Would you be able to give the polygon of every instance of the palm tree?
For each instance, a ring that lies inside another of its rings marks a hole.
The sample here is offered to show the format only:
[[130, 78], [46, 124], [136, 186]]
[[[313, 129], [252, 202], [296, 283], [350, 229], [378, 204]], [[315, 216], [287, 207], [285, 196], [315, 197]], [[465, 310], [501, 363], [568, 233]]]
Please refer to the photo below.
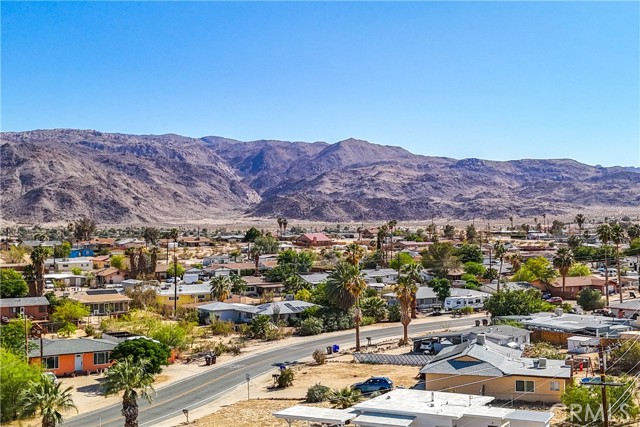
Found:
[[282, 236], [282, 232], [283, 218], [278, 216], [277, 221], [279, 229], [280, 236]]
[[416, 283], [407, 276], [400, 276], [394, 288], [395, 293], [400, 305], [401, 317], [401, 323], [403, 326], [403, 335], [402, 344], [405, 345], [409, 342], [408, 331], [408, 326], [411, 321], [411, 309], [412, 303], [415, 299], [415, 294], [418, 288]]
[[30, 290], [30, 296], [42, 296], [44, 293], [44, 280], [45, 260], [52, 254], [50, 248], [40, 246], [36, 246], [32, 251], [30, 255], [31, 261], [35, 275], [35, 279]]
[[546, 220], [546, 213], [543, 213], [542, 215], [544, 223], [543, 230], [546, 234], [547, 231]]
[[421, 274], [422, 270], [422, 266], [419, 264], [413, 263], [402, 265], [401, 272], [403, 273], [414, 283], [416, 284], [416, 288], [412, 295], [411, 306], [411, 319], [417, 319], [416, 308], [416, 296], [417, 288], [418, 284], [423, 282], [425, 280]]
[[567, 242], [569, 247], [573, 250], [583, 245], [584, 241], [582, 237], [578, 234], [574, 234], [576, 235], [572, 235], [569, 237]]
[[511, 226], [511, 230], [515, 229], [514, 228], [514, 220], [513, 216], [510, 216], [509, 218]]
[[286, 218], [282, 218], [283, 232], [283, 237], [285, 233], [286, 235], [286, 231], [288, 223], [288, 222]]
[[211, 278], [211, 285], [210, 290], [212, 298], [216, 299], [218, 301], [223, 301], [229, 298], [232, 292], [233, 283], [228, 276], [218, 275]]
[[619, 248], [621, 243], [623, 243], [625, 231], [620, 224], [617, 222], [611, 225], [611, 240], [615, 245], [615, 249], [617, 276], [618, 287], [620, 302], [623, 302], [622, 287], [620, 268], [620, 253]]
[[566, 248], [560, 248], [556, 253], [553, 259], [553, 266], [558, 269], [560, 274], [562, 277], [562, 291], [564, 297], [565, 289], [565, 280], [569, 270], [574, 261], [572, 253], [570, 249]]
[[34, 415], [38, 412], [42, 418], [42, 427], [52, 427], [61, 426], [63, 422], [63, 416], [61, 412], [66, 412], [72, 409], [78, 410], [72, 399], [71, 391], [74, 387], [69, 387], [62, 389], [62, 383], [56, 383], [51, 379], [47, 377], [38, 382], [30, 382], [22, 395], [24, 405], [23, 410], [25, 415]]
[[257, 237], [254, 241], [254, 245], [251, 247], [250, 254], [254, 257], [255, 265], [255, 276], [259, 276], [259, 259], [260, 255], [268, 253], [276, 253], [279, 248], [279, 242], [270, 235]]
[[634, 224], [630, 226], [629, 226], [627, 230], [627, 235], [631, 241], [635, 239], [640, 238], [640, 224]]
[[[496, 242], [494, 245], [495, 254], [498, 259], [500, 260], [500, 264], [497, 281], [497, 290], [499, 293], [500, 289], [500, 282], [502, 270], [503, 265], [504, 257], [507, 251], [504, 245], [500, 242]], [[491, 268], [491, 266], [488, 267]]]
[[344, 254], [346, 261], [355, 266], [357, 266], [363, 257], [365, 252], [363, 248], [359, 244], [355, 243], [351, 243], [345, 248]]
[[328, 276], [326, 284], [327, 288], [327, 296], [337, 304], [341, 308], [347, 310], [354, 306], [354, 320], [356, 336], [356, 351], [360, 351], [360, 330], [361, 314], [359, 304], [360, 298], [367, 286], [359, 267], [346, 262], [339, 262], [336, 266], [335, 270]]
[[229, 281], [230, 280], [232, 285], [231, 290], [232, 294], [241, 294], [247, 291], [247, 282], [242, 276], [234, 274], [229, 277]]
[[604, 247], [605, 263], [605, 289], [606, 305], [609, 305], [609, 287], [608, 264], [608, 258], [607, 260], [608, 251], [606, 246], [612, 239], [612, 233], [611, 226], [607, 223], [599, 226], [596, 232], [598, 237], [602, 243]]
[[151, 227], [144, 227], [142, 235], [145, 241], [146, 246], [150, 245], [155, 246], [159, 237], [160, 233], [160, 232], [157, 228]]
[[134, 360], [133, 356], [128, 356], [127, 358], [120, 360], [107, 370], [102, 386], [105, 392], [105, 396], [115, 395], [124, 390], [122, 408], [121, 413], [125, 419], [124, 427], [138, 427], [138, 405], [137, 400], [139, 391], [141, 397], [150, 402], [155, 391], [152, 386], [154, 379], [153, 374], [149, 373], [147, 369], [149, 362], [144, 359], [138, 359]]
[[511, 263], [513, 272], [517, 273], [520, 268], [521, 267], [523, 262], [522, 257], [520, 253], [515, 253], [507, 257], [507, 260]]
[[334, 406], [334, 408], [345, 409], [349, 408], [362, 400], [362, 395], [360, 390], [351, 388], [347, 386], [341, 389], [332, 390], [329, 394], [329, 400]]
[[574, 219], [580, 230], [584, 229], [583, 228], [583, 226], [586, 220], [586, 217], [582, 214], [577, 214]]

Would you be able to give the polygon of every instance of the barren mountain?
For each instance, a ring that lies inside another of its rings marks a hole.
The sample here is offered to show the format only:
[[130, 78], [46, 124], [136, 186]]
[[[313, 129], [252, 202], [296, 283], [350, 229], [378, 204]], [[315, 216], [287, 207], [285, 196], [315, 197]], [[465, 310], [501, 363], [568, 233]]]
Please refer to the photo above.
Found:
[[283, 215], [289, 218], [326, 221], [369, 220], [396, 218], [402, 220], [444, 217], [459, 219], [565, 214], [585, 208], [636, 208], [640, 206], [640, 168], [606, 168], [582, 164], [572, 160], [522, 160], [503, 162], [474, 159], [461, 160], [415, 155], [399, 147], [377, 145], [352, 138], [334, 144], [276, 141], [267, 140], [244, 142], [214, 136], [197, 139], [173, 135], [129, 135], [80, 130], [40, 130], [30, 132], [2, 133], [1, 158], [2, 218], [22, 222], [45, 222], [70, 219], [85, 215], [102, 222], [155, 222], [209, 218], [236, 217], [242, 213], [257, 216]]

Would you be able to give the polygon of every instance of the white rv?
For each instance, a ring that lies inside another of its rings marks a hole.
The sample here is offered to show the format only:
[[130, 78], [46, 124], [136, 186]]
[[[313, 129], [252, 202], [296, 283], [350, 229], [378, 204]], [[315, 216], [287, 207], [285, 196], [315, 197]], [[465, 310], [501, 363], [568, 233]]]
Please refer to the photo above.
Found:
[[446, 297], [444, 304], [444, 309], [448, 311], [461, 309], [465, 307], [471, 307], [475, 310], [481, 310], [484, 306], [484, 302], [487, 296], [481, 295], [464, 295], [462, 296], [456, 296]]

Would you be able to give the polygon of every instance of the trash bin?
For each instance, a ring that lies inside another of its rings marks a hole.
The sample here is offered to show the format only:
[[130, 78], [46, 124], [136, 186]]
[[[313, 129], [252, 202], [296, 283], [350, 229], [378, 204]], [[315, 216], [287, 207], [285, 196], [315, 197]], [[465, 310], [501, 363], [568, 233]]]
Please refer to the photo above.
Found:
[[213, 354], [211, 357], [211, 364], [216, 364], [217, 360], [217, 355]]
[[480, 326], [480, 322], [481, 324], [480, 320], [475, 320], [475, 325], [476, 327]]
[[333, 345], [333, 348], [332, 349], [334, 353], [338, 353], [339, 351], [339, 346], [337, 345]]
[[211, 359], [212, 359], [210, 355], [205, 355], [205, 360], [206, 366], [210, 366], [211, 364]]
[[326, 349], [327, 354], [329, 355], [333, 353], [333, 349], [332, 346], [327, 346]]

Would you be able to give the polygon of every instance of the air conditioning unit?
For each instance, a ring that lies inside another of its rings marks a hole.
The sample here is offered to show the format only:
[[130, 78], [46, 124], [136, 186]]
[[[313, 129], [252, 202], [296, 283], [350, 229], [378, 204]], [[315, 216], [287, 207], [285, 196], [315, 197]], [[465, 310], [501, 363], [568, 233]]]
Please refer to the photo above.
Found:
[[538, 361], [538, 367], [541, 369], [545, 369], [547, 366], [547, 359], [545, 358], [539, 358]]
[[24, 307], [19, 307], [19, 313], [22, 315], [24, 315], [25, 309]]

